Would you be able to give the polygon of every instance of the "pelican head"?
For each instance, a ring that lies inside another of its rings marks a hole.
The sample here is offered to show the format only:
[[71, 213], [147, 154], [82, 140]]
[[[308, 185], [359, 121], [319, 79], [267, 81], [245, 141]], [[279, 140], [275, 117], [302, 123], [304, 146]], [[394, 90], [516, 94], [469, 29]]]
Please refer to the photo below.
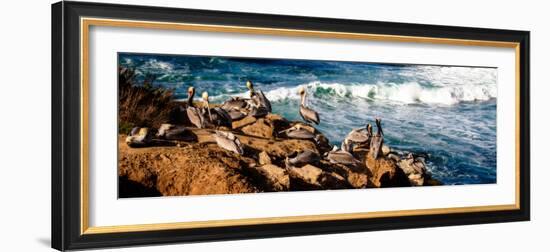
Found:
[[194, 107], [193, 103], [193, 99], [195, 92], [194, 86], [193, 88], [192, 86], [188, 88], [188, 92], [187, 105], [189, 107]]
[[305, 94], [305, 88], [304, 87], [300, 87], [298, 91], [298, 94], [302, 96]]
[[246, 85], [248, 89], [252, 91], [254, 89], [253, 85], [251, 81], [247, 80]]
[[367, 132], [370, 136], [374, 135], [372, 133], [372, 125], [369, 123], [368, 122], [366, 126]]
[[206, 91], [202, 93], [202, 99], [203, 99], [207, 109], [206, 109], [208, 113], [211, 123], [213, 120], [209, 105], [209, 101], [208, 100], [209, 96], [207, 92]]
[[299, 96], [300, 94], [301, 102], [301, 106], [307, 106], [305, 105], [306, 103], [306, 92], [305, 87], [301, 86], [298, 91]]
[[381, 119], [379, 118], [375, 118], [375, 122], [378, 130], [377, 134], [380, 135], [384, 135], [381, 125]]
[[354, 143], [347, 138], [345, 138], [342, 143], [341, 145], [341, 149], [346, 152], [350, 153], [353, 151], [353, 147], [352, 144]]

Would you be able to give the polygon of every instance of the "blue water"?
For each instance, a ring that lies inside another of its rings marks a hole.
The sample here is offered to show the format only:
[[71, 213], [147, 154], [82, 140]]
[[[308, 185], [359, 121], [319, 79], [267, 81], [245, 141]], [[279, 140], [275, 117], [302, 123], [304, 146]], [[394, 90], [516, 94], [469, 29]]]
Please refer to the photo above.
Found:
[[154, 74], [157, 78], [153, 84], [173, 89], [177, 99], [185, 99], [187, 88], [191, 85], [200, 93], [207, 90], [214, 103], [221, 102], [232, 96], [249, 97], [244, 83], [250, 79], [257, 88], [263, 90], [272, 103], [273, 111], [291, 120], [301, 120], [298, 111], [299, 98], [297, 91], [300, 86], [306, 87], [308, 92], [307, 104], [320, 113], [321, 122], [318, 128], [335, 144], [339, 144], [351, 129], [362, 127], [368, 122], [374, 125], [374, 117], [382, 118], [386, 144], [400, 151], [424, 152], [429, 155], [427, 165], [433, 176], [447, 184], [475, 184], [496, 182], [496, 110], [497, 72], [495, 68], [388, 64], [353, 62], [271, 59], [231, 58], [224, 57], [161, 55], [119, 53], [119, 65], [135, 68], [140, 80], [147, 74]]

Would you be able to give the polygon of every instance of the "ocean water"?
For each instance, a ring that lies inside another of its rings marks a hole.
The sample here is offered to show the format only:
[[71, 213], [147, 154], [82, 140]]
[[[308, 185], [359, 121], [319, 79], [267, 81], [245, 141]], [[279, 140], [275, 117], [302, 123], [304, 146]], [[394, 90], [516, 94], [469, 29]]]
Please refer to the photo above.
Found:
[[361, 127], [368, 123], [374, 124], [374, 117], [381, 117], [387, 145], [399, 151], [423, 153], [428, 154], [427, 165], [433, 176], [447, 184], [475, 184], [496, 183], [496, 117], [497, 73], [496, 68], [389, 64], [354, 62], [220, 57], [175, 55], [158, 55], [127, 53], [119, 53], [119, 65], [136, 69], [137, 79], [143, 79], [146, 74], [156, 75], [155, 85], [173, 89], [177, 99], [185, 99], [187, 88], [192, 85], [197, 89], [197, 95], [207, 90], [213, 103], [220, 103], [232, 96], [248, 97], [245, 81], [250, 79], [257, 89], [261, 89], [272, 103], [273, 111], [291, 120], [301, 120], [298, 112], [299, 102], [298, 88], [302, 86], [307, 88], [309, 106], [319, 113], [322, 122], [316, 127], [327, 136], [333, 144], [339, 144], [351, 129]]

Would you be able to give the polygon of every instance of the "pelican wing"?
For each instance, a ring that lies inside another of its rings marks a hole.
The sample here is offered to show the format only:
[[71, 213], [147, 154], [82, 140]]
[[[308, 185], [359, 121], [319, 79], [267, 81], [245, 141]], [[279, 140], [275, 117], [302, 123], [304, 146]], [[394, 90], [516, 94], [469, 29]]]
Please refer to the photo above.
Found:
[[364, 143], [368, 141], [369, 140], [369, 136], [366, 130], [367, 129], [354, 129], [345, 137], [355, 143]]
[[213, 115], [214, 124], [220, 126], [231, 126], [232, 120], [231, 116], [223, 109], [218, 107], [214, 108], [211, 111]]
[[217, 131], [215, 135], [214, 135], [216, 142], [218, 146], [229, 151], [231, 151], [241, 155], [243, 154], [243, 151], [242, 146], [239, 140], [234, 135], [230, 133], [228, 134], [224, 134], [223, 132]]
[[247, 104], [247, 99], [242, 98], [238, 97], [232, 97], [232, 98], [226, 101], [222, 104], [222, 108], [226, 110], [226, 111], [230, 111], [236, 109], [238, 110], [239, 109], [246, 107], [248, 103]]
[[304, 151], [298, 154], [294, 158], [290, 158], [288, 161], [291, 165], [299, 167], [304, 166], [304, 165], [316, 162], [320, 160], [320, 156], [317, 153], [307, 150]]
[[136, 127], [132, 128], [132, 129], [130, 133], [130, 136], [134, 136], [135, 135], [139, 132], [140, 128], [141, 127]]
[[332, 151], [328, 154], [327, 158], [331, 163], [335, 163], [347, 165], [354, 165], [358, 163], [359, 163], [359, 161], [353, 157], [353, 155], [345, 151]]
[[291, 138], [302, 139], [311, 139], [315, 138], [315, 135], [308, 131], [303, 129], [292, 129], [292, 128], [286, 132], [286, 135]]
[[196, 127], [199, 128], [203, 128], [204, 124], [204, 119], [201, 112], [198, 108], [194, 107], [188, 107], [186, 110], [186, 112], [190, 122]]
[[236, 110], [232, 109], [234, 110], [229, 110], [228, 113], [232, 121], [236, 121], [241, 119], [245, 117], [246, 115], [246, 114], [238, 110]]
[[267, 98], [263, 92], [264, 91], [259, 90], [256, 92], [256, 96], [258, 100], [258, 104], [261, 106], [266, 108], [268, 112], [272, 112], [272, 109], [270, 101]]
[[159, 128], [157, 132], [157, 137], [163, 137], [165, 136], [167, 131], [175, 126], [171, 124], [162, 124]]
[[269, 111], [268, 111], [266, 107], [262, 106], [256, 107], [258, 106], [253, 106], [250, 112], [250, 115], [257, 118], [258, 117], [262, 117], [267, 115]]
[[165, 138], [169, 140], [191, 141], [197, 140], [196, 139], [196, 135], [192, 132], [185, 128], [185, 127], [180, 126], [167, 130], [165, 133]]
[[320, 121], [319, 116], [317, 112], [309, 108], [304, 106], [300, 106], [300, 111], [299, 109], [300, 114], [305, 121], [311, 123], [319, 124]]
[[381, 148], [383, 144], [384, 140], [383, 141], [383, 136], [379, 135], [375, 135], [372, 139], [371, 141], [370, 148], [369, 152], [372, 152], [374, 159], [377, 159], [378, 155], [380, 154]]

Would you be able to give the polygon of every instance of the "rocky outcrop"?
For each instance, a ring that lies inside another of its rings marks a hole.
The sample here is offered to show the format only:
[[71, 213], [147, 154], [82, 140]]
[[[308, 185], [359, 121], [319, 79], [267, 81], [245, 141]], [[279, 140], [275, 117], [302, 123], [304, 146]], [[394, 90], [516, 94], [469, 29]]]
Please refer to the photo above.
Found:
[[397, 164], [395, 161], [386, 157], [379, 157], [376, 159], [371, 155], [367, 154], [365, 158], [365, 164], [371, 174], [370, 180], [373, 187], [391, 187], [410, 186], [410, 183], [407, 177], [401, 168]]
[[287, 170], [272, 164], [265, 164], [255, 169], [260, 176], [259, 176], [264, 182], [264, 188], [268, 191], [285, 191], [289, 190], [290, 186], [290, 179]]
[[256, 122], [256, 118], [251, 116], [247, 116], [243, 118], [243, 119], [235, 121], [232, 122], [232, 128], [234, 129], [238, 129], [254, 123]]
[[298, 190], [303, 189], [303, 190], [328, 189], [340, 189], [349, 188], [344, 177], [334, 172], [327, 172], [322, 169], [312, 165], [308, 164], [301, 167], [292, 167], [288, 168], [290, 176], [292, 179], [291, 186]]
[[269, 113], [268, 115], [262, 118], [256, 118], [250, 115], [240, 120], [232, 122], [232, 128], [240, 131], [247, 135], [252, 136], [264, 138], [274, 138], [280, 130], [282, 130], [287, 127], [288, 127], [289, 123], [286, 119], [278, 115]]
[[269, 123], [265, 120], [263, 118], [259, 118], [254, 122], [241, 128], [241, 131], [245, 134], [251, 136], [253, 136], [265, 138], [273, 138], [274, 134], [273, 129]]
[[267, 153], [268, 152], [263, 151], [258, 154], [258, 160], [260, 165], [264, 165], [273, 163], [272, 162], [271, 159]]
[[211, 194], [241, 193], [260, 192], [259, 188], [248, 176], [243, 167], [246, 167], [246, 162], [229, 152], [215, 146], [191, 145], [182, 148], [174, 147], [160, 147], [132, 149], [119, 142], [120, 149], [118, 174], [120, 178], [137, 183], [146, 188], [153, 189], [165, 196]]
[[347, 183], [353, 188], [366, 188], [369, 183], [369, 172], [367, 168], [363, 166], [347, 166], [339, 164], [333, 164], [325, 160], [321, 160], [321, 167], [326, 171], [335, 173], [346, 179]]
[[[347, 164], [331, 162], [328, 154], [332, 147], [326, 137], [312, 126], [297, 122], [290, 122], [274, 113], [261, 118], [247, 117], [232, 123], [232, 128], [202, 129], [187, 127], [186, 132], [194, 137], [192, 141], [169, 137], [151, 139], [146, 146], [131, 148], [135, 144], [126, 144], [127, 135], [123, 134], [119, 135], [119, 187], [120, 197], [220, 194], [248, 193], [270, 191], [289, 191], [408, 186], [437, 185], [442, 183], [431, 178], [425, 167], [424, 159], [409, 155], [404, 157], [395, 153], [386, 145], [382, 146], [380, 154], [376, 159], [368, 154], [370, 149], [358, 146], [353, 149], [355, 162]], [[237, 153], [219, 147], [215, 136], [229, 131], [240, 144], [242, 150]], [[310, 132], [316, 138], [300, 139], [293, 139], [278, 133], [296, 125]], [[291, 159], [305, 153], [313, 154], [316, 158], [305, 158], [311, 161], [303, 162]]]
[[[270, 106], [260, 106], [243, 103], [244, 99], [232, 101], [239, 107], [230, 109], [218, 127], [208, 123], [201, 130], [195, 127], [185, 112], [190, 103], [175, 101], [171, 90], [152, 86], [153, 76], [147, 76], [142, 83], [136, 83], [135, 71], [121, 67], [119, 71], [119, 154], [119, 197], [128, 197], [246, 193], [272, 191], [328, 190], [333, 189], [437, 185], [442, 184], [431, 177], [426, 167], [424, 158], [397, 153], [384, 143], [379, 119], [376, 120], [378, 131], [375, 135], [368, 129], [362, 131], [358, 128], [357, 134], [366, 134], [361, 141], [353, 137], [344, 141], [343, 150], [335, 149], [328, 138], [313, 125], [296, 121], [289, 121], [280, 115], [271, 113]], [[190, 102], [197, 107], [205, 108], [205, 101]], [[217, 108], [221, 105], [210, 104], [210, 108]]]

